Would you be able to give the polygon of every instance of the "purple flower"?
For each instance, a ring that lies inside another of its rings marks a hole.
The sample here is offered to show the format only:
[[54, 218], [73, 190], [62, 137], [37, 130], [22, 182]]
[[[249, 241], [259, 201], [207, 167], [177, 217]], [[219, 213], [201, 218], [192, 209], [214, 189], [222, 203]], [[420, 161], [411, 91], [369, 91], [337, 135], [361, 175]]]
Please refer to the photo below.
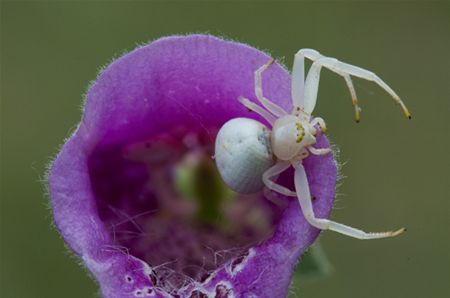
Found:
[[[203, 35], [165, 37], [141, 47], [118, 59], [104, 69], [89, 90], [82, 120], [73, 136], [67, 141], [52, 166], [49, 181], [52, 207], [57, 228], [70, 248], [78, 255], [99, 283], [103, 297], [286, 297], [293, 270], [303, 252], [313, 243], [320, 231], [306, 223], [296, 200], [273, 193], [269, 201], [261, 192], [255, 195], [230, 197], [220, 190], [211, 156], [216, 132], [225, 122], [236, 117], [260, 118], [247, 110], [236, 100], [239, 95], [254, 99], [253, 72], [270, 58], [267, 54], [246, 45]], [[304, 162], [317, 216], [328, 217], [334, 197], [336, 177], [336, 166], [332, 156], [309, 156]], [[290, 111], [290, 76], [286, 69], [277, 64], [265, 73], [263, 83], [265, 96]], [[187, 185], [195, 190], [193, 195], [177, 187], [178, 172], [186, 168], [194, 173]], [[292, 171], [279, 178], [285, 185], [293, 187]], [[319, 136], [319, 147], [328, 147], [329, 143], [324, 136]]]

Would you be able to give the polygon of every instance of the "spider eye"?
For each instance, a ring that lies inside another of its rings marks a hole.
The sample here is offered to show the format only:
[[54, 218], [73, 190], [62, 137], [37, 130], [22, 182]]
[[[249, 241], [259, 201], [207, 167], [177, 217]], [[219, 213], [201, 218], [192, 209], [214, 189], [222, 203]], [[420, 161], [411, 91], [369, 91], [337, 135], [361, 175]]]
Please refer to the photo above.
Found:
[[300, 122], [296, 122], [297, 133], [296, 138], [296, 142], [299, 143], [302, 141], [305, 135], [305, 130], [303, 126]]

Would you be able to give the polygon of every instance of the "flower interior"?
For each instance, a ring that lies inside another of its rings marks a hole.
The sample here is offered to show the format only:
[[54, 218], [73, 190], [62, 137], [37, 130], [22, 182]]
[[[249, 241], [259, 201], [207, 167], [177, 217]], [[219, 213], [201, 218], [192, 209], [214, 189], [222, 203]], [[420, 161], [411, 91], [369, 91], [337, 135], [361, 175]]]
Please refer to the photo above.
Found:
[[233, 192], [224, 185], [217, 171], [213, 158], [215, 137], [219, 127], [209, 127], [205, 125], [191, 126], [184, 125], [171, 128], [162, 133], [111, 145], [98, 145], [89, 158], [89, 174], [100, 218], [108, 230], [115, 248], [145, 261], [152, 267], [154, 273], [151, 277], [154, 284], [172, 293], [193, 281], [204, 281], [216, 269], [229, 262], [239, 263], [250, 247], [265, 240], [271, 236], [283, 210], [283, 206], [267, 199], [260, 193], [249, 195], [240, 195]]

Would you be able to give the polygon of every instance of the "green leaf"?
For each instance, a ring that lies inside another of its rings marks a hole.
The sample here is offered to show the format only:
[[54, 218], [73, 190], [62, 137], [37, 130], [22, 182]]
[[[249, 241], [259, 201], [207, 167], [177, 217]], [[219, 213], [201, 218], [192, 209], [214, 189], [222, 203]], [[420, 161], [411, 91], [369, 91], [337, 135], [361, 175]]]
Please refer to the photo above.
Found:
[[319, 279], [324, 278], [329, 275], [332, 271], [332, 266], [329, 261], [323, 248], [319, 241], [318, 240], [307, 252], [303, 254], [298, 265], [294, 272], [294, 278], [302, 280], [315, 280]]

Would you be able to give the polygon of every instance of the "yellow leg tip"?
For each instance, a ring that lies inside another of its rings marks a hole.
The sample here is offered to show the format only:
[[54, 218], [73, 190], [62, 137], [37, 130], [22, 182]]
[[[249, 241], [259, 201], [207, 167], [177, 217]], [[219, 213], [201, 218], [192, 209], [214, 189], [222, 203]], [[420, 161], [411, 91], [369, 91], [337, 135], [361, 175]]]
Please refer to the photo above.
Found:
[[408, 230], [406, 228], [402, 228], [396, 231], [392, 232], [391, 236], [394, 237], [399, 235], [402, 234]]
[[360, 121], [360, 109], [357, 103], [356, 102], [356, 98], [353, 103], [354, 109], [354, 115], [356, 123], [359, 123]]
[[404, 102], [400, 102], [400, 105], [406, 118], [411, 119], [411, 117], [412, 119], [411, 114], [408, 109], [403, 103]]

